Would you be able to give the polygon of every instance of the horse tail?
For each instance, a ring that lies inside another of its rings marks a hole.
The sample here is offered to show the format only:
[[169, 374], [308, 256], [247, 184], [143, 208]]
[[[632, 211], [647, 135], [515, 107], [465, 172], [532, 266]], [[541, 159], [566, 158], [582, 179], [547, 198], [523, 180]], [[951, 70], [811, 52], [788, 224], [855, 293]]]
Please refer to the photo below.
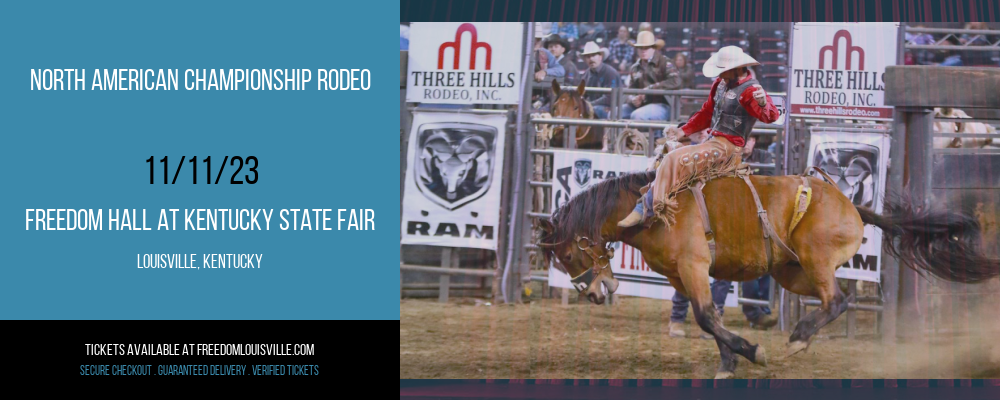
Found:
[[877, 226], [883, 230], [883, 249], [896, 258], [904, 265], [916, 271], [923, 276], [927, 273], [949, 281], [967, 283], [978, 283], [1000, 275], [1000, 260], [989, 258], [982, 254], [979, 246], [981, 235], [981, 228], [977, 220], [965, 214], [929, 208], [917, 210], [908, 198], [885, 199], [883, 211], [881, 215], [868, 208], [856, 206], [863, 222]]

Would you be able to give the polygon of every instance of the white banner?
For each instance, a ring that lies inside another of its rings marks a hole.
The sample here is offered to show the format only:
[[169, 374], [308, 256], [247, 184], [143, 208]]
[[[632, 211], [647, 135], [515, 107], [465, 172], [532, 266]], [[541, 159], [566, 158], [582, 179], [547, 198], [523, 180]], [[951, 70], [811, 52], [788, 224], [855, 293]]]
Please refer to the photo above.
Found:
[[408, 244], [479, 248], [496, 250], [499, 231], [499, 221], [506, 115], [479, 115], [414, 111], [408, 154], [403, 201], [402, 236], [401, 243]]
[[523, 23], [488, 23], [484, 22], [468, 23], [451, 23], [447, 22], [423, 23], [414, 22], [410, 25], [406, 102], [462, 104], [517, 104], [520, 98], [523, 52]]
[[[836, 181], [839, 188], [854, 204], [874, 209], [877, 214], [882, 212], [882, 197], [885, 192], [886, 174], [890, 142], [889, 136], [884, 132], [830, 132], [814, 130], [811, 134], [808, 162], [808, 167], [812, 175], [824, 179], [810, 167], [816, 166], [822, 169]], [[881, 229], [871, 225], [865, 225], [863, 242], [856, 255], [847, 263], [837, 270], [836, 275], [839, 278], [878, 282], [880, 278], [882, 235]]]
[[843, 119], [866, 120], [891, 120], [893, 108], [884, 104], [884, 74], [886, 66], [896, 64], [898, 23], [850, 23], [844, 22], [830, 23], [805, 22], [794, 24], [792, 60], [790, 115]]
[[[627, 156], [599, 153], [589, 153], [560, 150], [553, 150], [553, 201], [554, 209], [558, 209], [570, 199], [589, 187], [605, 179], [613, 178], [627, 172], [644, 171], [650, 165], [650, 159], [642, 156]], [[666, 277], [651, 270], [645, 263], [639, 251], [621, 242], [615, 242], [615, 257], [611, 260], [614, 276], [621, 282], [616, 294], [661, 299], [671, 299], [675, 291], [668, 281]], [[549, 268], [549, 284], [554, 287], [573, 288], [569, 276], [555, 268]], [[732, 285], [725, 303], [727, 307], [737, 307], [737, 297], [734, 291], [736, 285]]]

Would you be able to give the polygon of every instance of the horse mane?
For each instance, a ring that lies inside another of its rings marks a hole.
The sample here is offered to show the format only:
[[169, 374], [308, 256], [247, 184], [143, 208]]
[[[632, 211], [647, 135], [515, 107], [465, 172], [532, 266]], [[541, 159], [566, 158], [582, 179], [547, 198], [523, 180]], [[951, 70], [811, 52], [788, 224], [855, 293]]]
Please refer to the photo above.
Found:
[[551, 256], [554, 250], [554, 245], [565, 241], [574, 240], [576, 235], [585, 236], [592, 239], [592, 243], [599, 243], [603, 241], [600, 230], [604, 223], [618, 207], [621, 200], [621, 192], [626, 191], [638, 193], [641, 188], [654, 180], [655, 176], [654, 170], [644, 172], [627, 173], [611, 179], [607, 179], [590, 187], [571, 199], [554, 213], [551, 219], [554, 229], [545, 233], [541, 239], [541, 247]]

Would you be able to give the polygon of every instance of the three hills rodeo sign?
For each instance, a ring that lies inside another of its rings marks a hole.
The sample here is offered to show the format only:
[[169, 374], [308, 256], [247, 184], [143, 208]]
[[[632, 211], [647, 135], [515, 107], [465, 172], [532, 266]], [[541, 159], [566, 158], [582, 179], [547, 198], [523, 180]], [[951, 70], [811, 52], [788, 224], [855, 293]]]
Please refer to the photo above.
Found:
[[410, 29], [411, 40], [408, 56], [407, 91], [406, 102], [461, 104], [517, 104], [520, 96], [523, 52], [523, 23], [412, 23]]
[[884, 77], [885, 67], [896, 63], [898, 23], [796, 23], [794, 26], [790, 104], [791, 115], [843, 119], [892, 120], [892, 107], [884, 104]]

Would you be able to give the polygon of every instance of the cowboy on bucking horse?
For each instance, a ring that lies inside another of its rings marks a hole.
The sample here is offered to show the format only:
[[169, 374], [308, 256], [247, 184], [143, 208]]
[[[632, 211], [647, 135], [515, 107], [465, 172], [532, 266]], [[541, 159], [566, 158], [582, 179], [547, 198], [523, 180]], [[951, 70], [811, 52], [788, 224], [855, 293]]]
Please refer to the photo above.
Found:
[[767, 123], [774, 122], [779, 116], [779, 112], [756, 79], [752, 78], [747, 67], [760, 64], [736, 46], [725, 46], [710, 57], [703, 67], [705, 77], [716, 77], [708, 99], [699, 111], [693, 114], [681, 128], [668, 128], [667, 137], [676, 140], [682, 132], [685, 137], [709, 127], [711, 138], [702, 144], [682, 147], [668, 153], [656, 168], [656, 176], [651, 187], [640, 199], [632, 212], [617, 224], [621, 227], [631, 227], [646, 221], [654, 211], [668, 226], [672, 225], [678, 205], [674, 195], [686, 186], [695, 175], [709, 171], [734, 171], [741, 162], [742, 150], [757, 120]]

